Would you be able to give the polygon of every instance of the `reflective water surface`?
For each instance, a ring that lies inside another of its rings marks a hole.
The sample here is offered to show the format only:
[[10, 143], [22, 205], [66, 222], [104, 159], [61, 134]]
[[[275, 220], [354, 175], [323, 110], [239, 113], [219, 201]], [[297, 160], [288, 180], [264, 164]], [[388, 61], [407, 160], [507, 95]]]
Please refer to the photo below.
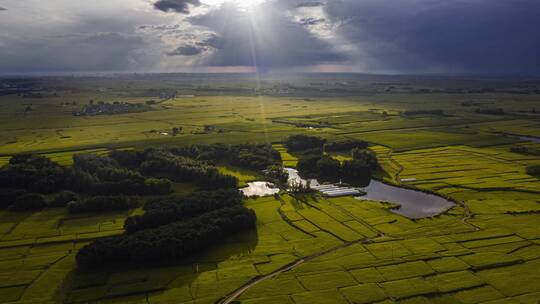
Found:
[[[356, 198], [360, 200], [369, 200], [385, 202], [400, 205], [400, 208], [390, 210], [393, 212], [412, 219], [416, 219], [434, 216], [444, 212], [455, 205], [455, 203], [442, 197], [435, 195], [413, 190], [386, 184], [376, 180], [372, 180], [368, 187], [358, 188], [367, 194]], [[297, 170], [290, 168], [285, 168], [289, 174], [289, 184], [295, 182], [305, 184], [308, 182], [300, 177]], [[314, 179], [310, 179], [310, 186], [317, 186], [320, 184]]]
[[369, 186], [361, 189], [367, 193], [365, 196], [358, 197], [359, 200], [369, 200], [387, 202], [400, 205], [400, 209], [391, 209], [392, 212], [414, 219], [429, 217], [442, 213], [455, 205], [453, 202], [439, 196], [422, 192], [390, 185], [381, 182], [376, 180], [372, 180]]
[[271, 183], [263, 181], [256, 181], [258, 182], [254, 182], [248, 183], [247, 187], [240, 189], [246, 196], [266, 196], [273, 195], [279, 193], [279, 188], [276, 187]]

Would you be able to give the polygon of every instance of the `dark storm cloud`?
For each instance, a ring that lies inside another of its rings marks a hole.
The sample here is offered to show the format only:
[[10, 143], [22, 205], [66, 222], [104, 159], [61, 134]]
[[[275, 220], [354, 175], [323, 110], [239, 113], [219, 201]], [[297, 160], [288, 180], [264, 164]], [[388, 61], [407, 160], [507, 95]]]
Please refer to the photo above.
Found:
[[314, 25], [322, 23], [326, 21], [327, 20], [323, 18], [319, 18], [307, 17], [309, 18], [304, 18], [300, 19], [300, 23], [303, 25]]
[[179, 47], [178, 48], [171, 52], [167, 53], [168, 56], [180, 56], [178, 55], [185, 56], [193, 56], [201, 54], [205, 49], [204, 48], [191, 45], [188, 45]]
[[361, 50], [362, 60], [372, 70], [388, 70], [400, 72], [416, 72], [429, 71], [485, 73], [540, 73], [540, 36], [536, 32], [540, 25], [540, 0], [518, 0], [514, 1], [492, 0], [452, 1], [418, 0], [383, 1], [379, 0], [343, 0], [341, 1], [329, 1], [325, 7], [327, 17], [338, 29], [336, 33], [357, 46]]
[[190, 5], [196, 6], [200, 6], [201, 2], [198, 0], [158, 0], [158, 1], [154, 3], [154, 7], [159, 10], [165, 12], [175, 12], [184, 14], [188, 14], [190, 13], [189, 8]]
[[279, 68], [302, 67], [322, 63], [340, 62], [347, 59], [342, 53], [338, 52], [328, 43], [316, 37], [307, 30], [305, 26], [292, 20], [285, 9], [274, 2], [270, 2], [259, 7], [257, 12], [250, 16], [236, 6], [226, 4], [212, 10], [208, 14], [187, 18], [194, 25], [204, 27], [215, 33], [216, 37], [203, 42], [211, 45], [218, 50], [205, 59], [204, 64], [211, 66], [256, 66], [264, 68]]
[[136, 58], [135, 50], [148, 46], [141, 37], [119, 33], [91, 33], [87, 34], [69, 34], [50, 37], [45, 39], [23, 40], [16, 38], [6, 38], [11, 47], [5, 51], [0, 59], [0, 70], [7, 71], [27, 72], [36, 71], [52, 71], [56, 72], [65, 71], [121, 71], [129, 69]]

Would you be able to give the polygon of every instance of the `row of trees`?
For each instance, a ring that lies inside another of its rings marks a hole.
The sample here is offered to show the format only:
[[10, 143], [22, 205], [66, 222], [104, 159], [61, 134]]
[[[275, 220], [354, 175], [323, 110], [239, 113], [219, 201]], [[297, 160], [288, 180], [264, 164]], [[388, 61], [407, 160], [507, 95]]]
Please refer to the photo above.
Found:
[[163, 178], [167, 178], [177, 182], [191, 182], [202, 188], [208, 189], [235, 188], [238, 182], [235, 177], [221, 174], [216, 167], [194, 159], [176, 155], [169, 151], [165, 150], [149, 150], [144, 153], [145, 159], [139, 164], [139, 170], [145, 175]]
[[298, 135], [293, 135], [287, 138], [284, 142], [285, 147], [291, 152], [300, 152], [313, 149], [322, 149], [327, 140], [321, 138], [307, 135], [300, 134]]
[[346, 139], [329, 142], [325, 139], [314, 136], [299, 134], [301, 135], [294, 135], [287, 138], [284, 142], [284, 144], [290, 152], [296, 152], [311, 154], [325, 152], [339, 152], [350, 151], [353, 149], [367, 149], [369, 145], [368, 142], [354, 139]]
[[29, 155], [14, 156], [8, 164], [0, 169], [0, 187], [5, 188], [23, 189], [32, 193], [49, 194], [64, 190], [69, 190], [88, 195], [118, 195], [122, 194], [131, 195], [161, 195], [171, 193], [171, 182], [164, 179], [146, 178], [138, 172], [126, 168], [122, 168], [112, 159], [106, 156], [86, 155], [74, 155], [74, 167], [64, 167], [43, 156]]
[[281, 162], [281, 157], [278, 151], [274, 150], [271, 145], [261, 144], [257, 145], [253, 144], [229, 145], [225, 144], [214, 144], [212, 145], [195, 145], [179, 148], [171, 149], [171, 152], [177, 155], [205, 161], [216, 162], [227, 162], [233, 165], [244, 168], [254, 170], [263, 170], [270, 166], [280, 164]]
[[159, 261], [182, 258], [221, 241], [227, 236], [244, 230], [256, 228], [256, 217], [253, 211], [242, 206], [237, 206], [216, 210], [191, 219], [187, 221], [178, 222], [153, 229], [144, 230], [133, 233], [111, 238], [97, 240], [81, 249], [76, 255], [77, 264], [84, 268], [100, 267], [117, 263], [131, 263], [146, 264], [153, 261]]
[[524, 146], [514, 146], [510, 148], [510, 150], [511, 152], [516, 153], [527, 155], [529, 155], [540, 156], [540, 150]]
[[281, 155], [269, 145], [250, 145], [248, 144], [242, 145], [212, 144], [214, 145], [195, 145], [173, 148], [165, 150], [161, 149], [149, 149], [142, 151], [112, 151], [111, 157], [126, 167], [135, 168], [140, 167], [143, 162], [156, 158], [160, 154], [167, 154], [168, 157], [172, 156], [181, 157], [204, 163], [226, 162], [239, 167], [255, 170], [262, 170], [272, 165], [281, 163]]
[[62, 191], [50, 198], [40, 194], [34, 193], [29, 193], [25, 190], [21, 189], [3, 188], [0, 191], [0, 208], [9, 210], [10, 211], [27, 211], [38, 210], [47, 207], [66, 207], [69, 202], [77, 201], [79, 199], [78, 195], [70, 191]]
[[187, 197], [174, 197], [160, 198], [147, 203], [144, 207], [146, 212], [141, 215], [132, 216], [127, 218], [124, 225], [126, 232], [130, 234], [141, 230], [154, 228], [200, 215], [218, 209], [235, 206], [241, 206], [243, 196], [240, 191], [233, 189], [228, 190], [208, 191], [198, 191]]
[[76, 191], [92, 195], [165, 195], [172, 192], [171, 182], [167, 179], [163, 179], [149, 178], [142, 175], [139, 171], [124, 167], [111, 157], [88, 154], [74, 156], [73, 172], [75, 184], [70, 187]]
[[221, 174], [215, 167], [204, 162], [176, 155], [166, 150], [149, 149], [144, 151], [114, 151], [110, 157], [89, 154], [73, 156], [74, 163], [72, 167], [63, 167], [42, 156], [28, 155], [14, 156], [8, 164], [0, 169], [0, 187], [7, 188], [24, 189], [30, 192], [46, 194], [53, 193], [63, 190], [69, 190], [88, 195], [164, 195], [172, 192], [170, 180], [181, 182], [193, 182], [203, 188], [211, 189], [236, 187], [237, 181], [234, 177]]
[[[268, 145], [232, 145], [216, 144], [207, 146], [196, 146], [168, 149], [148, 149], [140, 151], [112, 151], [109, 156], [86, 154], [73, 156], [73, 167], [62, 166], [45, 157], [36, 155], [18, 155], [11, 158], [8, 164], [0, 169], [0, 198], [6, 198], [1, 202], [4, 207], [15, 205], [11, 210], [35, 210], [50, 206], [65, 206], [70, 202], [76, 202], [71, 210], [100, 210], [99, 204], [93, 208], [88, 206], [92, 201], [80, 201], [77, 197], [61, 203], [50, 200], [51, 194], [68, 191], [84, 197], [101, 196], [168, 195], [172, 192], [171, 180], [177, 182], [189, 182], [207, 190], [236, 188], [237, 181], [236, 177], [221, 174], [211, 163], [217, 161], [225, 161], [243, 168], [262, 170], [280, 163], [280, 154]], [[31, 196], [18, 198], [26, 194], [36, 194]], [[46, 194], [48, 198], [37, 194]]]
[[[316, 137], [304, 135], [296, 135], [288, 138], [285, 143], [289, 150], [296, 151], [299, 158], [297, 168], [302, 175], [308, 177], [313, 177], [323, 181], [327, 180], [332, 181], [341, 179], [358, 186], [367, 186], [371, 179], [372, 171], [378, 168], [378, 164], [375, 153], [367, 149], [369, 143], [359, 140], [345, 140], [333, 142], [327, 142], [323, 139]], [[324, 152], [343, 152], [348, 151], [352, 155], [352, 160], [347, 160], [342, 163]]]
[[303, 176], [316, 178], [322, 181], [334, 181], [340, 179], [357, 186], [366, 186], [370, 184], [372, 173], [371, 168], [361, 161], [357, 160], [348, 160], [341, 163], [337, 160], [327, 155], [311, 155], [300, 158], [296, 167]]

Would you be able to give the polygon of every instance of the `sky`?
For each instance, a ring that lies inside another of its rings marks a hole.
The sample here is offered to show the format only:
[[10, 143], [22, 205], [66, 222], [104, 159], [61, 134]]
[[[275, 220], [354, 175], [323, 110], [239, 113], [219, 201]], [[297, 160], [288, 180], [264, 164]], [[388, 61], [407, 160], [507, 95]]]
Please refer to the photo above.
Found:
[[251, 72], [255, 71], [340, 72], [395, 74], [429, 74], [540, 75], [540, 1], [536, 0], [92, 0], [0, 0], [0, 73], [53, 72]]

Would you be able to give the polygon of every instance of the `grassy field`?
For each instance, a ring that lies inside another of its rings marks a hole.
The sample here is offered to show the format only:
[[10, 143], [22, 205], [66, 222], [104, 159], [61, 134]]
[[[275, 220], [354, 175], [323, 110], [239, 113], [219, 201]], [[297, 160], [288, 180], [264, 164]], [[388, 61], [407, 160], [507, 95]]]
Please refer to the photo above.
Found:
[[[284, 166], [295, 167], [298, 160], [279, 142], [288, 135], [302, 133], [317, 135], [329, 139], [355, 138], [369, 141], [383, 168], [375, 176], [389, 182], [415, 188], [440, 194], [458, 202], [457, 206], [438, 217], [412, 220], [390, 212], [386, 204], [345, 197], [329, 199], [314, 195], [292, 196], [288, 194], [248, 200], [244, 204], [256, 212], [258, 221], [257, 231], [233, 237], [197, 256], [171, 264], [158, 264], [136, 269], [119, 267], [98, 271], [77, 270], [74, 258], [78, 249], [92, 240], [122, 233], [125, 217], [143, 210], [96, 215], [70, 215], [62, 208], [30, 213], [0, 212], [0, 303], [134, 303], [157, 304], [180, 303], [215, 303], [254, 279], [270, 275], [267, 279], [250, 286], [237, 298], [244, 303], [537, 303], [540, 296], [540, 180], [526, 174], [526, 166], [540, 163], [540, 156], [511, 153], [510, 147], [523, 146], [540, 149], [540, 144], [509, 137], [503, 133], [536, 136], [540, 133], [539, 117], [535, 114], [522, 114], [539, 102], [535, 95], [444, 93], [403, 94], [380, 93], [351, 96], [300, 97], [296, 96], [256, 96], [232, 94], [179, 97], [153, 105], [153, 111], [117, 115], [75, 116], [71, 113], [90, 99], [126, 101], [140, 103], [157, 97], [142, 97], [111, 91], [98, 94], [98, 87], [62, 92], [55, 97], [31, 99], [13, 95], [0, 97], [0, 165], [6, 163], [12, 154], [33, 152], [42, 153], [63, 164], [70, 165], [72, 155], [79, 153], [105, 153], [116, 148], [127, 149], [150, 146], [221, 142], [236, 143], [270, 143], [280, 152]], [[261, 178], [259, 173], [221, 165], [220, 171], [239, 177], [241, 185]], [[462, 103], [468, 100], [507, 111], [507, 115], [480, 114]], [[441, 109], [445, 115], [403, 115], [402, 111]], [[175, 184], [176, 193], [189, 193], [195, 189], [191, 184]], [[182, 127], [182, 132], [176, 136], [171, 135], [172, 127]], [[32, 111], [24, 113], [25, 106], [30, 104]], [[74, 100], [78, 105], [61, 105]]]

